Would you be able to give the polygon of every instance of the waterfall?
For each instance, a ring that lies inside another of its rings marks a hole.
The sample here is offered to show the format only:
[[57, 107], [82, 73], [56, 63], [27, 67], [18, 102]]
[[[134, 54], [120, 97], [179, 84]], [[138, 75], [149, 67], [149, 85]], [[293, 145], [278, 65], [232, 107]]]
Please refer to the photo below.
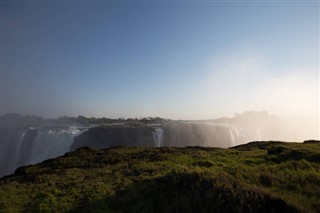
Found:
[[51, 158], [57, 157], [66, 153], [70, 151], [70, 148], [73, 142], [73, 138], [78, 135], [87, 130], [89, 128], [76, 127], [72, 126], [65, 128], [50, 128], [46, 127], [38, 129], [32, 128], [22, 130], [20, 129], [1, 129], [0, 154], [0, 177], [14, 172], [14, 170], [21, 166], [25, 165], [38, 163], [44, 160]]
[[83, 132], [83, 130], [78, 129], [75, 127], [70, 127], [67, 129], [62, 129], [54, 130], [50, 129], [44, 130], [40, 130], [37, 135], [35, 139], [31, 154], [31, 158], [29, 162], [31, 164], [39, 163], [40, 162], [47, 159], [56, 157], [64, 154], [69, 151], [71, 146], [73, 142], [73, 138]]
[[232, 129], [229, 129], [229, 132], [231, 140], [232, 145], [235, 145], [235, 136], [233, 134]]
[[163, 140], [164, 130], [161, 128], [155, 128], [153, 132], [152, 131], [153, 137], [153, 139], [156, 147], [162, 147], [163, 145]]
[[13, 166], [17, 167], [20, 166], [19, 163], [19, 153], [20, 149], [21, 149], [25, 134], [26, 134], [26, 131], [22, 131], [18, 133], [19, 135], [18, 144], [17, 142], [16, 147], [17, 148], [13, 147], [13, 151], [12, 156], [14, 157], [14, 161], [13, 159], [12, 162]]
[[2, 129], [1, 133], [0, 156], [0, 177], [4, 174], [11, 172], [11, 168], [17, 168], [19, 165], [19, 151], [22, 145], [24, 137], [26, 133], [26, 130], [8, 130]]
[[248, 142], [248, 134], [244, 127], [238, 126], [232, 126], [227, 128], [229, 128], [229, 130], [230, 138], [232, 143], [231, 145], [233, 146], [238, 145], [243, 143]]
[[232, 146], [239, 144], [239, 140], [241, 135], [238, 127], [232, 126], [234, 127], [229, 127], [229, 132], [232, 144]]

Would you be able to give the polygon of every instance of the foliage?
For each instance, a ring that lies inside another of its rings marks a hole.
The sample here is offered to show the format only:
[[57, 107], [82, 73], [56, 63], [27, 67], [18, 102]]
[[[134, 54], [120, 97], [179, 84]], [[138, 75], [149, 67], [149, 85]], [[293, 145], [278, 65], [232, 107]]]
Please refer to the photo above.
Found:
[[176, 148], [171, 147], [151, 148], [139, 148], [117, 147], [100, 150], [82, 148], [58, 158], [45, 161], [40, 164], [18, 168], [14, 174], [0, 179], [0, 212], [213, 212], [320, 212], [320, 141], [314, 141], [310, 143], [255, 142], [228, 149], [196, 147]]
[[62, 116], [56, 119], [46, 119], [36, 116], [27, 116], [29, 115], [24, 116], [19, 114], [13, 113], [8, 113], [0, 117], [2, 127], [11, 128], [15, 127], [22, 128], [27, 128], [31, 126], [34, 127], [50, 125], [61, 125], [80, 124], [84, 124], [82, 125], [89, 124], [87, 125], [94, 124], [112, 124], [118, 123], [125, 124], [133, 126], [145, 124], [162, 124], [167, 123], [170, 121], [159, 117], [151, 117], [131, 118], [121, 118], [115, 119], [103, 117], [101, 118], [90, 117], [86, 117], [81, 115], [74, 117]]

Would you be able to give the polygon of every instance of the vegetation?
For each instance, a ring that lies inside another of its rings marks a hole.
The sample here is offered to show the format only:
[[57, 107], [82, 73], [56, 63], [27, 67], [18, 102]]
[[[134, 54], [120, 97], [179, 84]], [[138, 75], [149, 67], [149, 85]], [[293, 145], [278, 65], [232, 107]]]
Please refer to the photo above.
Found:
[[[0, 117], [3, 127], [25, 127], [36, 126], [57, 125], [61, 125], [80, 124], [84, 125], [97, 124], [106, 124], [119, 123], [126, 124], [130, 126], [136, 126], [148, 124], [166, 124], [174, 122], [178, 122], [174, 120], [157, 117], [151, 117], [129, 118], [111, 118], [103, 117], [99, 118], [93, 117], [87, 117], [80, 115], [76, 117], [62, 116], [56, 119], [46, 119], [38, 116], [22, 115], [14, 113], [8, 113]], [[260, 125], [266, 122], [266, 120], [274, 121], [278, 122], [279, 117], [272, 115], [265, 111], [246, 111], [240, 114], [235, 114], [235, 116], [231, 118], [224, 117], [216, 119], [200, 120], [202, 122], [204, 121], [218, 123], [235, 123], [237, 124], [250, 123], [254, 125]]]
[[33, 127], [38, 126], [59, 125], [82, 124], [82, 125], [99, 124], [110, 124], [119, 123], [126, 124], [130, 126], [133, 126], [149, 124], [162, 124], [170, 122], [171, 120], [164, 119], [159, 117], [151, 117], [129, 118], [121, 118], [115, 119], [103, 117], [102, 118], [88, 117], [83, 116], [79, 115], [80, 116], [74, 117], [62, 116], [56, 119], [45, 119], [41, 117], [37, 116], [30, 116], [28, 115], [24, 116], [19, 114], [13, 113], [8, 113], [0, 117], [2, 127], [6, 127], [13, 128], [11, 127], [27, 128], [31, 126]]
[[45, 161], [40, 164], [18, 168], [13, 175], [5, 177], [0, 180], [0, 212], [320, 212], [320, 141], [309, 141], [305, 143], [255, 142], [228, 149], [209, 148], [199, 147], [173, 148], [166, 147], [158, 148], [136, 148], [118, 147], [101, 150], [82, 148], [58, 158]]

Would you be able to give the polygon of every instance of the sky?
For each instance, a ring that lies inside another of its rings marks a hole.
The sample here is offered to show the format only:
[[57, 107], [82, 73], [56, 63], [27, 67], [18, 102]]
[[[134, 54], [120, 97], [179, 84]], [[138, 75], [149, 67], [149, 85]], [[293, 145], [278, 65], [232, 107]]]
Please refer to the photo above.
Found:
[[1, 1], [1, 115], [9, 112], [53, 118], [65, 115], [70, 116], [82, 115], [86, 116], [118, 118], [159, 116], [174, 119], [206, 119], [228, 116], [248, 110], [267, 111], [274, 114], [290, 116], [319, 116], [319, 1], [140, 1], [26, 1]]

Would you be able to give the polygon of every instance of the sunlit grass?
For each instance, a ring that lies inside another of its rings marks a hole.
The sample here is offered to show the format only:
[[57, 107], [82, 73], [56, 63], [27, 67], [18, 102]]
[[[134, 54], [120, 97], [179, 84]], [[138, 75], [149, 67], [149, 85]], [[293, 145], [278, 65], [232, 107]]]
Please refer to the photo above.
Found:
[[269, 205], [271, 211], [283, 208], [289, 211], [320, 212], [320, 143], [269, 143], [254, 143], [229, 149], [222, 149], [195, 147], [179, 148], [133, 148], [121, 147], [102, 150], [83, 148], [59, 158], [45, 161], [41, 164], [19, 168], [13, 176], [0, 179], [0, 212], [124, 212], [133, 210], [129, 212], [178, 212], [191, 212], [197, 208], [204, 212], [209, 212], [213, 207], [218, 212], [230, 211], [237, 212], [257, 211]]

